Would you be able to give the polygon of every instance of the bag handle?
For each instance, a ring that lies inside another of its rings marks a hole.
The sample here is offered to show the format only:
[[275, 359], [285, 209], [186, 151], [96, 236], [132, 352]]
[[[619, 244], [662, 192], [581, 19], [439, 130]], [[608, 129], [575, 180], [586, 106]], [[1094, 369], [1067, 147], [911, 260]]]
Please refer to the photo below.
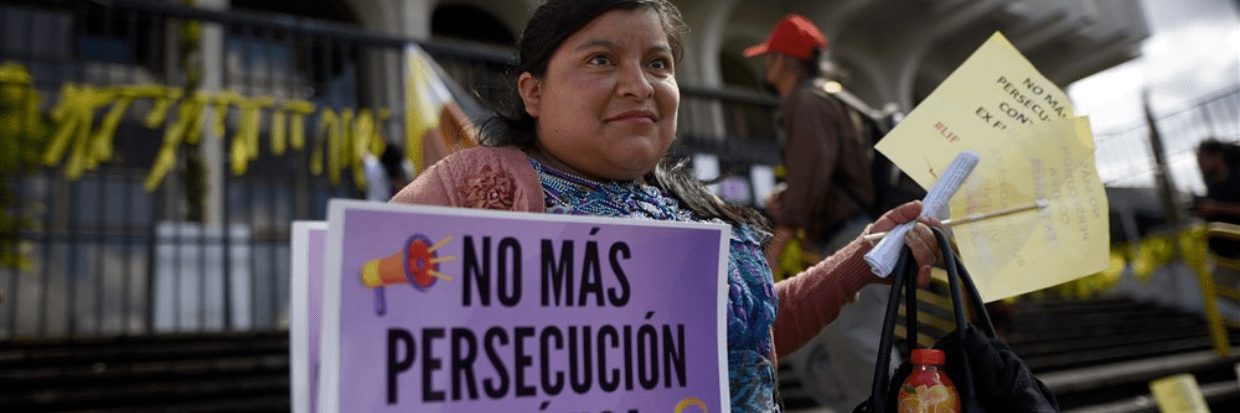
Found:
[[890, 355], [893, 345], [895, 324], [898, 316], [899, 302], [906, 284], [908, 261], [912, 259], [911, 250], [905, 245], [897, 261], [895, 269], [891, 274], [892, 282], [881, 332], [877, 359], [873, 378], [871, 395], [867, 402], [866, 411], [871, 413], [889, 411], [886, 407], [890, 365]]
[[[886, 412], [890, 380], [890, 354], [894, 345], [894, 329], [897, 321], [901, 295], [906, 299], [906, 334], [915, 344], [917, 335], [917, 267], [910, 249], [905, 245], [892, 274], [892, 286], [882, 327], [871, 395], [867, 406], [869, 412]], [[962, 263], [951, 248], [951, 244], [946, 235], [939, 228], [931, 228], [943, 252], [944, 261], [947, 272], [954, 317], [957, 327], [953, 333], [963, 340], [966, 330], [970, 325], [966, 316], [966, 297], [962, 297], [962, 287], [969, 301], [974, 307], [978, 315], [977, 323], [987, 337], [996, 338], [995, 330], [974, 283]], [[967, 394], [961, 394], [962, 398], [974, 398], [972, 374], [966, 374], [962, 383]], [[968, 360], [964, 358], [965, 372], [969, 372]]]

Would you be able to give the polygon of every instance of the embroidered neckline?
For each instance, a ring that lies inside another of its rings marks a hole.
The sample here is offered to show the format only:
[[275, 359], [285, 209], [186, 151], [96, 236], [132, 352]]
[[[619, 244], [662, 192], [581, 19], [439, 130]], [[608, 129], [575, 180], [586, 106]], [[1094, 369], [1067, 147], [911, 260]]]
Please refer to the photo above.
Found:
[[590, 179], [543, 164], [532, 157], [529, 157], [537, 172], [545, 173], [577, 185], [593, 190], [603, 190], [607, 184], [617, 184], [622, 185], [629, 182], [637, 184], [637, 181], [621, 181], [615, 180], [602, 182]]
[[560, 214], [613, 216], [646, 219], [729, 224], [732, 228], [731, 237], [735, 240], [760, 245], [766, 234], [745, 225], [735, 225], [718, 218], [704, 219], [681, 205], [676, 199], [657, 187], [638, 181], [609, 181], [601, 182], [585, 178], [550, 167], [530, 157], [529, 161], [536, 171], [543, 189], [546, 212]]
[[690, 221], [698, 220], [691, 211], [681, 208], [676, 200], [657, 188], [638, 181], [597, 181], [585, 178], [545, 165], [533, 158], [529, 158], [531, 164], [539, 175], [548, 212], [568, 214], [631, 217], [659, 220]]

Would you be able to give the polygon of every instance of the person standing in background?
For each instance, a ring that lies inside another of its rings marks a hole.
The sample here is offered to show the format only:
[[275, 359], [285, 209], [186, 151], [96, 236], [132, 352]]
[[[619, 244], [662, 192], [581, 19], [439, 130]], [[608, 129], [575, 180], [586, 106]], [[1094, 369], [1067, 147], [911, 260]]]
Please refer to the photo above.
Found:
[[[775, 228], [765, 253], [771, 266], [777, 267], [785, 246], [795, 238], [802, 249], [828, 256], [862, 233], [870, 219], [866, 211], [875, 201], [871, 172], [874, 150], [862, 128], [860, 114], [833, 96], [830, 90], [840, 85], [822, 78], [820, 59], [828, 43], [815, 25], [803, 16], [792, 14], [783, 18], [771, 32], [767, 42], [745, 49], [746, 58], [762, 56], [764, 60], [764, 80], [775, 88], [782, 100], [778, 112], [786, 189], [771, 196]], [[798, 351], [780, 360], [789, 360], [798, 379], [818, 403], [839, 412], [850, 411], [870, 394], [871, 373], [877, 357], [879, 337], [889, 286], [873, 285], [860, 290], [856, 301], [844, 307], [838, 318]], [[898, 365], [898, 357], [893, 353], [893, 366]]]
[[371, 153], [367, 152], [362, 156], [362, 166], [365, 178], [366, 186], [364, 192], [366, 201], [384, 201], [390, 198], [393, 191], [390, 181], [380, 158]]
[[[1240, 144], [1221, 141], [1210, 137], [1199, 144], [1197, 150], [1197, 160], [1207, 191], [1205, 196], [1197, 199], [1192, 207], [1197, 216], [1208, 221], [1222, 222], [1240, 225]], [[1209, 247], [1216, 254], [1222, 257], [1234, 259], [1240, 258], [1240, 241], [1215, 237], [1210, 240]]]
[[387, 144], [380, 157], [370, 153], [363, 154], [363, 169], [367, 185], [365, 192], [365, 200], [387, 202], [394, 193], [402, 188], [412, 181], [414, 175], [412, 162], [405, 156], [404, 149], [397, 145]]
[[773, 213], [776, 227], [770, 253], [778, 253], [786, 242], [799, 234], [819, 253], [830, 253], [859, 233], [870, 219], [864, 211], [875, 201], [870, 173], [873, 150], [861, 128], [860, 114], [851, 110], [827, 90], [835, 84], [821, 77], [820, 58], [827, 42], [809, 19], [794, 14], [786, 17], [775, 27], [767, 43], [746, 49], [745, 57], [764, 57], [764, 80], [775, 88], [782, 100], [778, 113], [786, 189], [777, 195], [780, 207]]

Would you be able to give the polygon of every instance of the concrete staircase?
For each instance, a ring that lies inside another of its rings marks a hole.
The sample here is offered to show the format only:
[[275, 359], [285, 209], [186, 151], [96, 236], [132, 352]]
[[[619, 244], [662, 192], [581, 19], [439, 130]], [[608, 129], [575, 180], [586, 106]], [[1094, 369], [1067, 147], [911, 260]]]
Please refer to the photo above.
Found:
[[[1237, 382], [1235, 365], [1240, 361], [1240, 349], [1223, 358], [1213, 351], [1206, 324], [1200, 315], [1160, 305], [1140, 302], [1127, 298], [1104, 298], [1085, 300], [1020, 301], [1013, 309], [1011, 330], [1006, 332], [1005, 339], [1040, 379], [1054, 391], [1063, 412], [1086, 413], [1118, 413], [1157, 412], [1157, 407], [1149, 394], [1149, 380], [1181, 373], [1194, 373], [1214, 412], [1240, 412], [1240, 386]], [[781, 366], [781, 390], [790, 413], [828, 413], [803, 392], [787, 366]], [[1240, 345], [1240, 332], [1232, 332], [1232, 342]]]
[[[1007, 338], [1011, 346], [1055, 393], [1064, 412], [1156, 412], [1157, 408], [1149, 394], [1149, 380], [1181, 373], [1194, 374], [1214, 412], [1240, 411], [1240, 386], [1237, 382], [1236, 363], [1240, 362], [1240, 352], [1234, 351], [1226, 356], [1219, 356], [1212, 348], [1207, 325], [1200, 315], [1156, 304], [1139, 302], [1126, 298], [1087, 300], [1060, 300], [1022, 303], [1016, 307], [1013, 319], [1016, 326]], [[1232, 345], [1240, 343], [1240, 331], [1231, 331]]]
[[[274, 333], [191, 334], [166, 336], [95, 339], [15, 341], [0, 343], [0, 412], [233, 412], [238, 411], [289, 412], [288, 333]], [[1180, 373], [1194, 373], [1215, 412], [1240, 411], [1240, 387], [1236, 380], [1235, 364], [1240, 362], [1240, 350], [1223, 358], [1213, 352], [1203, 318], [1188, 312], [1125, 298], [1020, 302], [1014, 309], [1012, 329], [1005, 334], [1008, 342], [1056, 395], [1064, 412], [1083, 413], [1157, 412], [1148, 390], [1148, 380]], [[781, 376], [781, 392], [791, 413], [822, 412], [785, 369]], [[1240, 331], [1231, 337], [1240, 346]]]
[[238, 412], [286, 412], [290, 411], [288, 337], [286, 333], [247, 333], [243, 334], [206, 334], [98, 339], [17, 341], [0, 343], [0, 412]]

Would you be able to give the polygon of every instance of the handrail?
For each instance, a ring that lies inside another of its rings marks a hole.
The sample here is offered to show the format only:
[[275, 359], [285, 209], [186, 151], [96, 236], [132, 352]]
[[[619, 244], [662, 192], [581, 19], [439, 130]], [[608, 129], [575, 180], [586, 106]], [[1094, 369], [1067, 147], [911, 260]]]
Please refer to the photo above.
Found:
[[[1240, 261], [1217, 256], [1210, 253], [1208, 249], [1203, 252], [1188, 251], [1189, 245], [1181, 244], [1182, 253], [1190, 267], [1196, 272], [1201, 288], [1205, 313], [1215, 351], [1220, 356], [1224, 357], [1231, 354], [1230, 338], [1227, 329], [1228, 320], [1224, 318], [1218, 307], [1217, 301], [1219, 296], [1230, 297], [1240, 295], [1240, 290], [1230, 286], [1220, 286], [1216, 284], [1213, 274], [1206, 262], [1213, 259], [1215, 265], [1235, 270], [1240, 271]], [[1220, 222], [1209, 222], [1206, 226], [1206, 230], [1202, 236], [1204, 242], [1197, 244], [1205, 246], [1211, 238], [1220, 238], [1236, 240], [1240, 240], [1240, 225]], [[1194, 257], [1203, 257], [1208, 259], [1194, 259]]]

